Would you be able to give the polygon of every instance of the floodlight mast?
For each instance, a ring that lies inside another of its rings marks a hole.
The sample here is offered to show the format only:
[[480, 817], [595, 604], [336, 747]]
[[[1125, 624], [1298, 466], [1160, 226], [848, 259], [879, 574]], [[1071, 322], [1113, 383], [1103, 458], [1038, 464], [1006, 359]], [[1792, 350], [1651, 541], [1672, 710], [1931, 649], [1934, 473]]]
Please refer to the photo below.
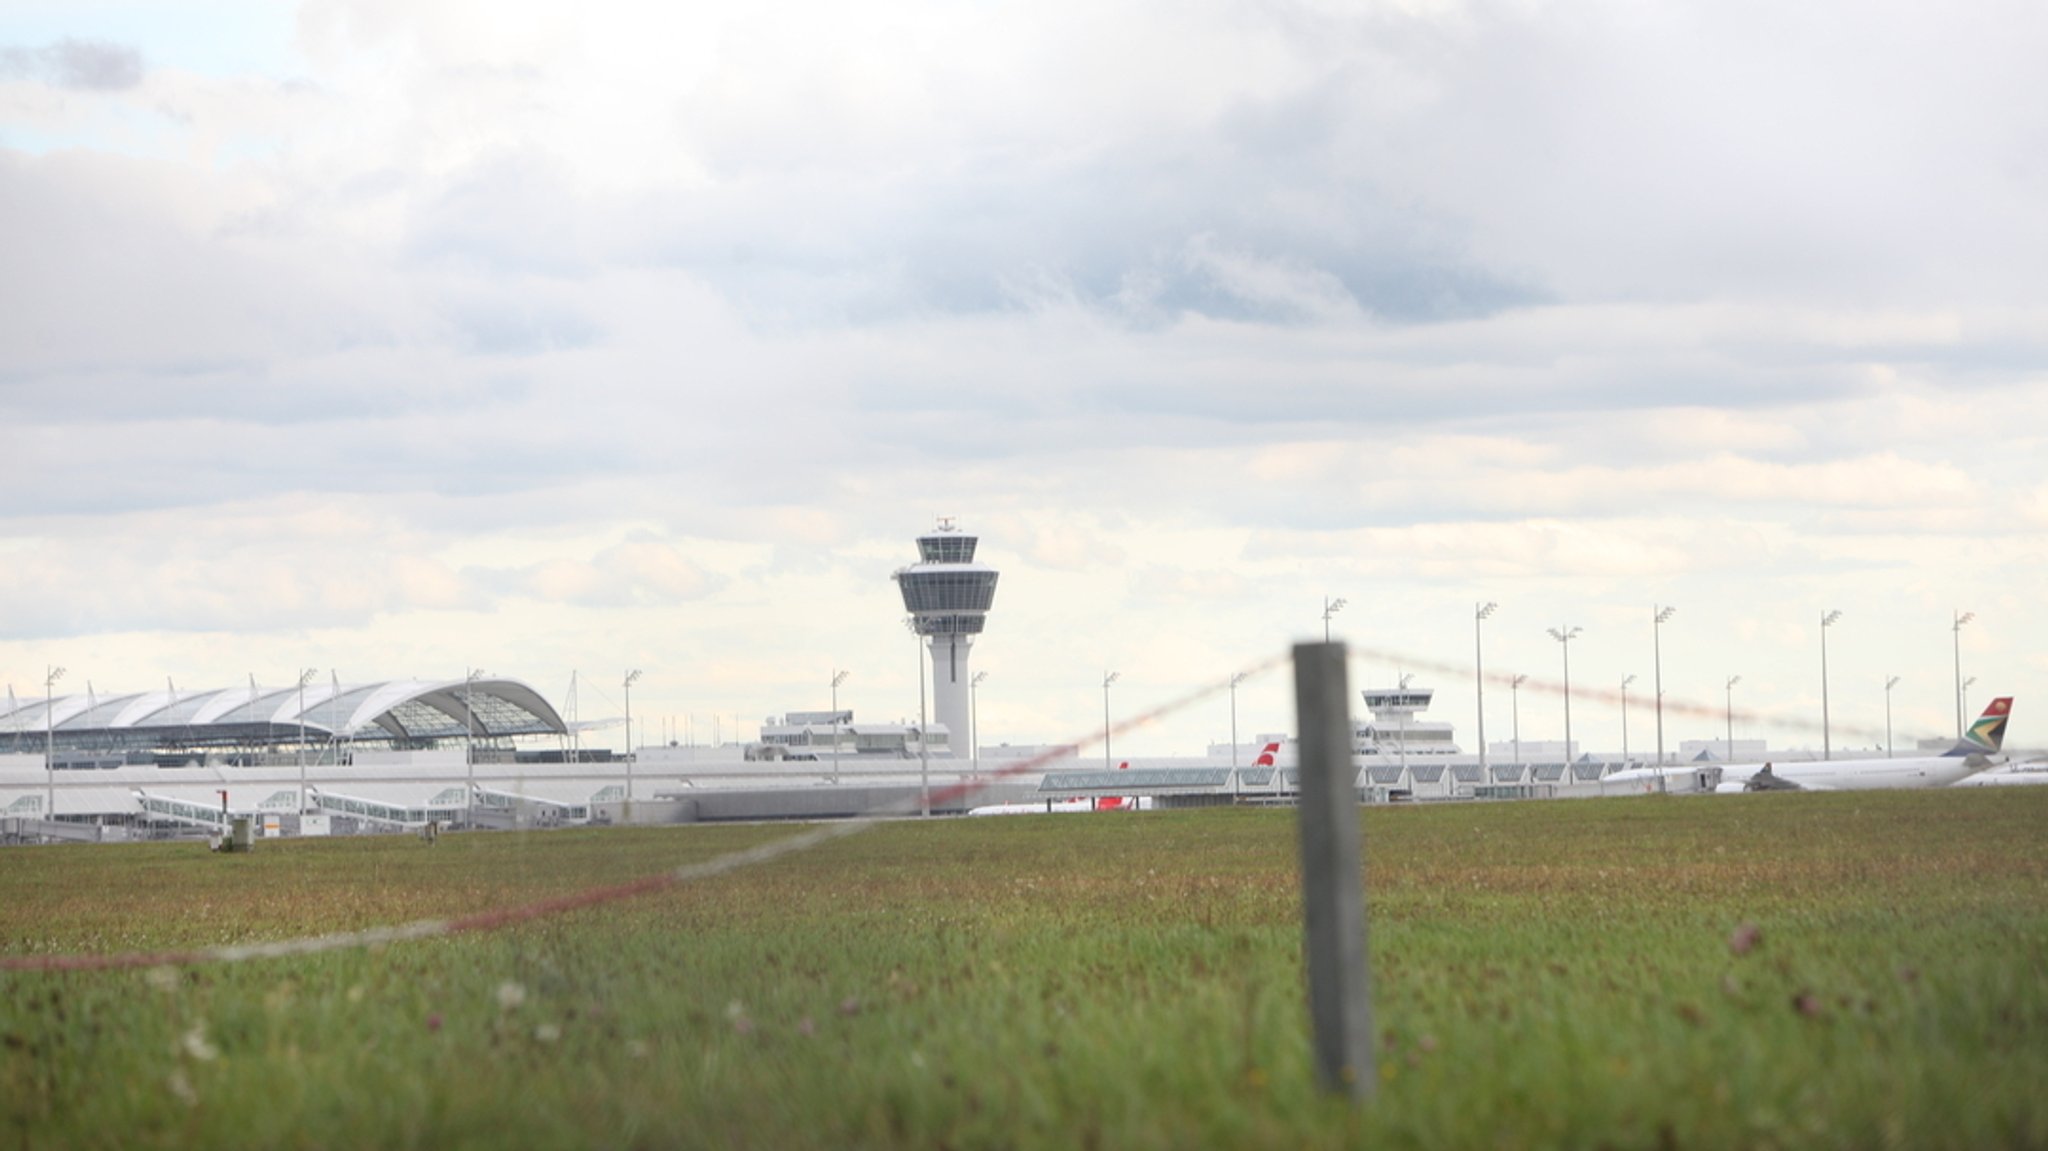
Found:
[[1519, 707], [1518, 702], [1519, 688], [1529, 677], [1524, 674], [1517, 674], [1511, 680], [1511, 712], [1513, 723], [1513, 735], [1514, 755], [1518, 769], [1523, 766], [1523, 762], [1519, 744]]
[[54, 747], [53, 696], [54, 684], [66, 674], [66, 668], [46, 666], [46, 764], [47, 804], [44, 818], [55, 821], [57, 815], [54, 802]]
[[1120, 672], [1106, 671], [1102, 683], [1104, 706], [1104, 736], [1103, 741], [1106, 770], [1112, 769], [1110, 704], [1109, 699], [1110, 688], [1120, 677]]
[[1728, 678], [1725, 684], [1726, 700], [1726, 712], [1725, 710], [1727, 762], [1733, 763], [1732, 716], [1732, 688], [1741, 682], [1742, 677], [1738, 674]]
[[1232, 675], [1229, 680], [1232, 759], [1232, 766], [1234, 770], [1239, 766], [1238, 750], [1237, 701], [1237, 688], [1248, 677], [1248, 673], [1240, 672]]
[[307, 785], [305, 757], [306, 734], [305, 705], [305, 689], [308, 682], [318, 674], [318, 669], [307, 668], [303, 670], [298, 679], [298, 715], [299, 737], [297, 751], [299, 782], [298, 810], [303, 815], [307, 809]]
[[1820, 616], [1820, 634], [1824, 745], [1823, 760], [1831, 760], [1831, 734], [1829, 714], [1827, 645], [1826, 641], [1827, 629], [1840, 620], [1843, 614], [1840, 610], [1829, 610]]
[[1637, 679], [1637, 675], [1629, 674], [1620, 683], [1621, 716], [1622, 724], [1622, 744], [1623, 768], [1629, 767], [1627, 709], [1628, 689]]
[[1475, 605], [1475, 686], [1477, 701], [1477, 725], [1481, 780], [1486, 780], [1487, 758], [1487, 747], [1485, 733], [1483, 650], [1482, 643], [1481, 626], [1497, 609], [1498, 603], [1490, 601], [1482, 605]]
[[1899, 676], [1893, 675], [1887, 677], [1885, 684], [1886, 728], [1887, 733], [1886, 742], [1886, 757], [1890, 759], [1893, 755], [1892, 709], [1892, 690], [1901, 681]]
[[1962, 740], [1964, 717], [1964, 688], [1962, 671], [1960, 661], [1960, 629], [1974, 619], [1974, 612], [1956, 611], [1953, 623], [1956, 696], [1956, 736], [1958, 741]]
[[1329, 643], [1331, 639], [1331, 618], [1345, 607], [1348, 601], [1344, 597], [1331, 598], [1325, 595], [1322, 616], [1324, 628], [1324, 643]]
[[466, 771], [465, 806], [465, 827], [473, 827], [475, 822], [474, 815], [476, 785], [474, 774], [474, 743], [476, 730], [474, 706], [474, 686], [477, 680], [489, 674], [482, 669], [471, 668], [466, 672], [464, 701], [466, 734], [465, 749]]
[[831, 676], [830, 685], [832, 692], [832, 713], [833, 769], [832, 780], [835, 785], [840, 783], [840, 715], [837, 705], [837, 691], [851, 673], [845, 670], [834, 670]]
[[1661, 625], [1669, 621], [1676, 611], [1675, 606], [1653, 606], [1653, 650], [1656, 700], [1657, 746], [1657, 765], [1662, 766], [1665, 761], [1664, 731], [1662, 721], [1661, 655]]
[[1549, 635], [1560, 643], [1563, 651], [1563, 684], [1565, 741], [1564, 754], [1567, 770], [1564, 782], [1570, 783], [1570, 767], [1573, 755], [1573, 744], [1571, 730], [1571, 693], [1569, 675], [1569, 642], [1582, 633], [1582, 627], [1566, 625], [1559, 628], [1547, 629]]
[[928, 818], [930, 814], [929, 770], [927, 729], [929, 724], [926, 708], [926, 699], [924, 657], [922, 647], [918, 645], [921, 635], [916, 616], [904, 618], [905, 626], [913, 636], [918, 666], [917, 672], [919, 696], [919, 726], [917, 731], [920, 774], [921, 816]]
[[970, 720], [971, 771], [977, 779], [979, 775], [979, 747], [980, 743], [978, 721], [978, 688], [988, 677], [987, 671], [978, 671], [973, 674], [969, 681]]
[[623, 680], [624, 706], [626, 726], [626, 791], [623, 812], [623, 822], [631, 823], [635, 764], [636, 756], [633, 745], [633, 730], [630, 706], [630, 693], [632, 685], [642, 677], [641, 669], [632, 669], [626, 673]]

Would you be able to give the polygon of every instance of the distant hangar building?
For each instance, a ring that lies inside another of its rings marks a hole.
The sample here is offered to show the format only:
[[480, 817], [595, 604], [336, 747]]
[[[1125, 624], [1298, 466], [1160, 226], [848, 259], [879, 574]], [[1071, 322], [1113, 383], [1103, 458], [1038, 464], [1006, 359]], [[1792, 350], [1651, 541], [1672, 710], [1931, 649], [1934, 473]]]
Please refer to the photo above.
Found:
[[304, 748], [310, 758], [328, 757], [355, 746], [418, 750], [456, 741], [503, 744], [514, 737], [565, 736], [569, 729], [555, 708], [536, 690], [517, 679], [481, 678], [437, 681], [394, 680], [360, 684], [320, 682], [261, 689], [253, 686], [186, 692], [173, 689], [101, 696], [91, 692], [22, 701], [11, 694], [0, 712], [0, 754], [49, 755], [53, 769], [87, 769], [145, 763], [178, 763], [212, 756], [247, 762]]

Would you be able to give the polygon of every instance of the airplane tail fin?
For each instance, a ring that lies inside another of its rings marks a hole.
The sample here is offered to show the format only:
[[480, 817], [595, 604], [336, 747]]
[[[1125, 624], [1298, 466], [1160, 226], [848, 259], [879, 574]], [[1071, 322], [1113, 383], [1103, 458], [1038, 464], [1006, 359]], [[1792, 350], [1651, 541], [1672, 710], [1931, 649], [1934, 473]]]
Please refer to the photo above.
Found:
[[1991, 701], [1982, 714], [1968, 729], [1961, 740], [1945, 755], [1952, 756], [1965, 756], [1995, 753], [2001, 750], [2012, 701], [2012, 697], [2000, 697]]
[[1281, 745], [1277, 742], [1268, 742], [1262, 752], [1255, 761], [1253, 766], [1260, 767], [1270, 767], [1275, 766], [1275, 760]]

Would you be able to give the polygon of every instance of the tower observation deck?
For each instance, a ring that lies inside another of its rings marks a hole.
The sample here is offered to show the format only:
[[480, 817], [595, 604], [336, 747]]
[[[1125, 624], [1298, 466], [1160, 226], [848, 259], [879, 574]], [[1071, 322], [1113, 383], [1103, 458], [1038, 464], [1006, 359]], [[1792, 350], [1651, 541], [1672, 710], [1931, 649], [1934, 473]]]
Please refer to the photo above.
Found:
[[973, 641], [983, 630], [987, 614], [992, 606], [999, 572], [974, 560], [978, 537], [964, 532], [949, 518], [942, 518], [935, 529], [917, 537], [920, 561], [894, 573], [915, 632], [925, 639], [932, 663], [934, 718], [946, 726], [954, 755], [978, 734], [972, 732], [969, 657]]

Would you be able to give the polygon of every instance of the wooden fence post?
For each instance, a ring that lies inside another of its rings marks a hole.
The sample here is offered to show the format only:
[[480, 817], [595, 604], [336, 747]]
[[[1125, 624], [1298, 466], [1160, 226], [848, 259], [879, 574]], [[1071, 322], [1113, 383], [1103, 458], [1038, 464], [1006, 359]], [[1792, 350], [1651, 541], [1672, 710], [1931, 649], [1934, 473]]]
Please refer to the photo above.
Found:
[[1293, 649], [1299, 742], [1299, 813], [1310, 1012], [1319, 1082], [1326, 1091], [1346, 1093], [1356, 1101], [1370, 1097], [1376, 1075], [1367, 950], [1357, 769], [1353, 763], [1346, 647], [1340, 643], [1303, 643]]

